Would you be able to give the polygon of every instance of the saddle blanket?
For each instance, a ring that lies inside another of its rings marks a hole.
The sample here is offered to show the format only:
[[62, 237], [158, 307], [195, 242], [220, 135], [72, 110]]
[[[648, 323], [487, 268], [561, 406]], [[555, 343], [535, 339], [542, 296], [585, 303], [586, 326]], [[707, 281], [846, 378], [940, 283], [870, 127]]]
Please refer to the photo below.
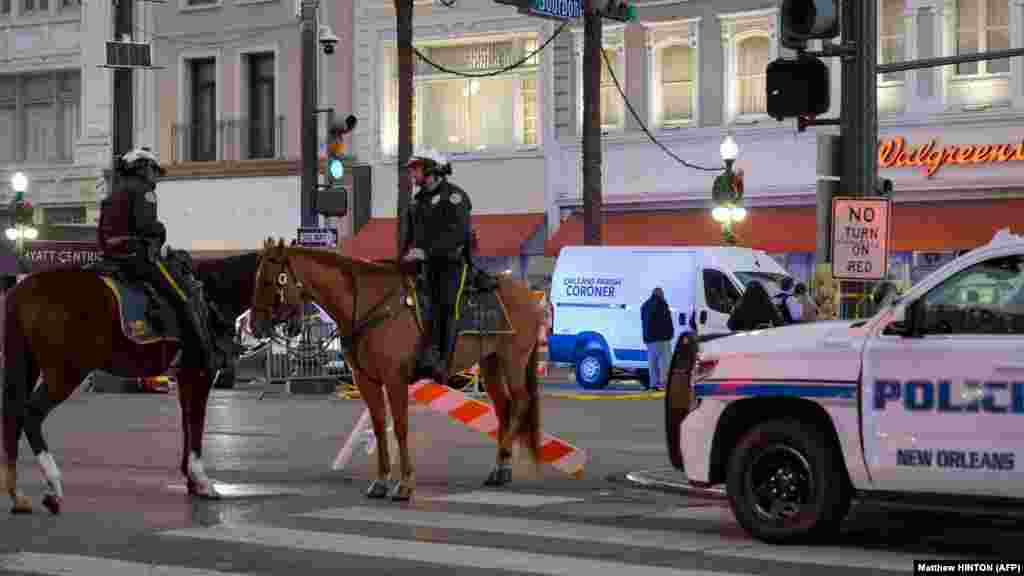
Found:
[[[117, 264], [101, 261], [87, 267], [97, 272], [102, 280], [112, 292], [117, 302], [117, 313], [124, 336], [136, 344], [143, 345], [159, 342], [170, 342], [181, 343], [183, 339], [182, 332], [175, 314], [170, 304], [151, 287], [139, 280], [127, 280], [117, 269]], [[160, 263], [161, 273], [168, 274], [162, 263]]]
[[[455, 316], [455, 336], [469, 335], [480, 336], [515, 333], [506, 308], [497, 289], [476, 289], [476, 272], [471, 270], [467, 264], [463, 264], [459, 289], [456, 297]], [[406, 304], [415, 307], [416, 316], [420, 329], [424, 330], [424, 317], [429, 318], [432, 311], [429, 295], [430, 291], [425, 278], [407, 279], [408, 296]]]

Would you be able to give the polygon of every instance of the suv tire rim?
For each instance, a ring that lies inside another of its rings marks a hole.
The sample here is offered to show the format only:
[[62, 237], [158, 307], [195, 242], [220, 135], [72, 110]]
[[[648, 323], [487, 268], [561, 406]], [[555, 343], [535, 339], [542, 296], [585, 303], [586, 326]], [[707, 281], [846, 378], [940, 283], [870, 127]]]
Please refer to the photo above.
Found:
[[745, 481], [747, 493], [751, 496], [753, 508], [758, 517], [771, 522], [784, 523], [797, 518], [809, 505], [815, 488], [810, 464], [802, 454], [792, 447], [781, 444], [774, 444], [767, 447], [756, 456], [748, 469]]

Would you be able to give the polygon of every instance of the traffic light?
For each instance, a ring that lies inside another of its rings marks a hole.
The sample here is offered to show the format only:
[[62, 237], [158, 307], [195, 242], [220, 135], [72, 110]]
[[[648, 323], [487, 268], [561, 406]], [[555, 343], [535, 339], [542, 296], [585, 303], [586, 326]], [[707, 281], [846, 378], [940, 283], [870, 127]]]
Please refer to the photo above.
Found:
[[839, 5], [839, 0], [783, 0], [782, 7], [779, 15], [780, 21], [780, 42], [784, 47], [799, 51], [805, 51], [809, 40], [817, 39], [828, 40], [836, 37], [840, 34]]
[[348, 190], [342, 185], [345, 172], [343, 155], [345, 148], [342, 136], [354, 129], [357, 123], [356, 117], [349, 115], [346, 120], [345, 126], [339, 126], [334, 123], [332, 111], [328, 121], [327, 155], [325, 181], [325, 185], [317, 185], [316, 196], [314, 206], [317, 213], [327, 216], [344, 217], [347, 213]]
[[892, 198], [893, 190], [893, 183], [891, 179], [883, 178], [878, 178], [876, 182], [875, 189], [874, 191], [876, 196], [887, 198]]
[[830, 106], [830, 76], [828, 67], [820, 59], [803, 55], [795, 59], [777, 59], [769, 63], [766, 70], [767, 110], [769, 116], [780, 121], [786, 118], [817, 116], [826, 112]]
[[632, 22], [637, 20], [636, 8], [631, 4], [623, 0], [593, 0], [592, 5], [601, 17], [624, 22]]

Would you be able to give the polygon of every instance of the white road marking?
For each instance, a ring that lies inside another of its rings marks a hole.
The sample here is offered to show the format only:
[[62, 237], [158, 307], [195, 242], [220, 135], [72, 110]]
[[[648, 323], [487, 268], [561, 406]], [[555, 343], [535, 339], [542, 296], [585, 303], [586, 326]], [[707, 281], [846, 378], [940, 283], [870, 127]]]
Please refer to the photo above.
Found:
[[710, 505], [712, 506], [700, 506], [678, 507], [659, 513], [655, 514], [654, 517], [665, 519], [681, 519], [707, 521], [717, 522], [731, 524], [737, 523], [730, 507], [724, 506]]
[[433, 501], [453, 503], [484, 504], [500, 506], [527, 507], [537, 507], [547, 505], [586, 501], [582, 498], [538, 495], [536, 494], [478, 491], [426, 498]]
[[176, 530], [161, 533], [168, 536], [323, 552], [331, 552], [345, 555], [427, 563], [436, 565], [562, 576], [572, 574], [585, 574], [589, 576], [619, 576], [626, 574], [633, 576], [752, 576], [718, 571], [681, 569], [534, 553], [496, 548], [451, 544], [443, 544], [336, 533], [307, 531], [243, 524], [238, 525]]
[[0, 570], [54, 576], [239, 576], [243, 573], [231, 573], [180, 566], [172, 566], [124, 561], [110, 558], [94, 557], [66, 554], [45, 554], [25, 552], [0, 556]]
[[696, 551], [726, 544], [747, 544], [750, 540], [728, 539], [716, 535], [687, 532], [661, 531], [631, 528], [621, 528], [603, 525], [565, 522], [494, 515], [490, 516], [415, 510], [362, 507], [336, 508], [300, 515], [306, 517], [335, 520], [372, 522], [513, 535], [660, 549], [681, 552]]

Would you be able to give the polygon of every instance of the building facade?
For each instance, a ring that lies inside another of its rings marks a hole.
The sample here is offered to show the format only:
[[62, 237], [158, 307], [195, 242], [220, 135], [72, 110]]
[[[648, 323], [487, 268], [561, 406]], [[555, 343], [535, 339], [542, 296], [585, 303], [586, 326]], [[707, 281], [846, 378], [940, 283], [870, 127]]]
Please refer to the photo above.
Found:
[[[160, 217], [168, 227], [168, 243], [200, 255], [259, 249], [267, 236], [294, 238], [300, 222], [301, 40], [298, 13], [300, 2], [293, 0], [174, 0], [152, 7], [154, 62], [164, 68], [151, 74], [153, 91], [142, 97], [146, 125], [155, 127], [151, 134], [170, 173], [160, 184]], [[341, 39], [333, 54], [327, 56], [317, 46], [319, 76], [318, 107], [333, 107], [341, 118], [352, 111], [352, 3], [321, 1], [319, 16], [320, 27], [327, 26]], [[334, 223], [345, 237], [351, 233], [350, 217]], [[326, 115], [320, 115], [320, 135], [325, 134]]]
[[[604, 241], [609, 244], [720, 244], [722, 230], [710, 217], [710, 189], [715, 174], [685, 167], [653, 144], [639, 124], [646, 124], [654, 138], [683, 160], [707, 167], [721, 166], [719, 144], [729, 132], [741, 146], [737, 166], [744, 168], [747, 220], [736, 229], [741, 243], [768, 251], [798, 276], [808, 279], [814, 266], [815, 238], [816, 130], [797, 133], [793, 121], [779, 123], [766, 116], [765, 66], [786, 51], [777, 42], [777, 2], [744, 0], [671, 2], [637, 0], [640, 23], [605, 28], [605, 49], [639, 121], [629, 112], [610, 78], [602, 82], [604, 141], [603, 145]], [[897, 278], [912, 281], [959, 251], [986, 243], [1000, 226], [1021, 229], [1017, 214], [1024, 206], [1024, 67], [1019, 58], [878, 75], [880, 175], [895, 182], [890, 270]], [[879, 63], [1021, 47], [1024, 40], [1024, 6], [1013, 0], [873, 0], [879, 3]], [[582, 242], [580, 156], [582, 38], [576, 29], [571, 43], [564, 38], [554, 52], [554, 106], [558, 145], [548, 179], [559, 217], [545, 251], [554, 256], [562, 245]], [[831, 70], [831, 110], [823, 117], [838, 117], [842, 90], [838, 60], [825, 59]]]
[[0, 176], [0, 217], [6, 226], [10, 219], [8, 208], [13, 195], [10, 176], [19, 171], [27, 174], [29, 185], [26, 196], [36, 207], [34, 218], [42, 240], [94, 240], [101, 189], [96, 188], [103, 171], [110, 163], [109, 72], [99, 67], [105, 60], [104, 43], [110, 35], [110, 3], [73, 0], [0, 0]]

